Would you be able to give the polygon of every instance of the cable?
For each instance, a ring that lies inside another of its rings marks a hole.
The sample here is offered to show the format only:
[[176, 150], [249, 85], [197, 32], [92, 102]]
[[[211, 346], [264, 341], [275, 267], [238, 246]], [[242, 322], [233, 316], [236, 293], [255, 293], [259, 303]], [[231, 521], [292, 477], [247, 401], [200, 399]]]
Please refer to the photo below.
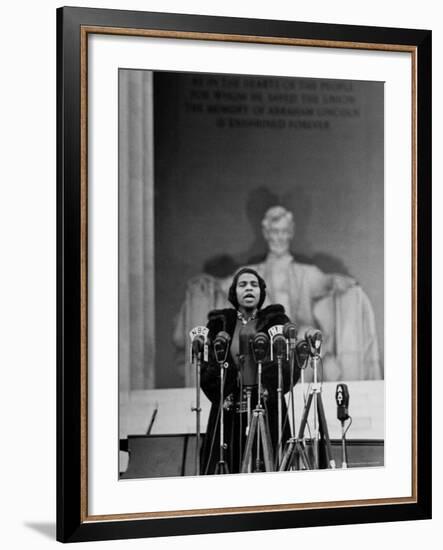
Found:
[[349, 416], [350, 423], [348, 425], [346, 429], [343, 434], [343, 438], [345, 438], [347, 433], [349, 429], [352, 424], [352, 418], [353, 417]]

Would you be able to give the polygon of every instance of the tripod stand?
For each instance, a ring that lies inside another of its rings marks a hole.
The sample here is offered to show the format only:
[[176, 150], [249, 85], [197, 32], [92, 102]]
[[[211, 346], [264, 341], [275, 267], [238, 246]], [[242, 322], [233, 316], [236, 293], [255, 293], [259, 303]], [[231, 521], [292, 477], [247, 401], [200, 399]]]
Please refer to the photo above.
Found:
[[314, 419], [313, 442], [314, 463], [313, 468], [317, 470], [320, 466], [319, 450], [320, 448], [320, 435], [323, 435], [327, 466], [330, 468], [335, 468], [335, 462], [332, 457], [332, 452], [328, 429], [322, 400], [321, 387], [317, 379], [317, 364], [319, 357], [315, 356], [311, 358], [314, 371], [314, 378], [304, 410], [298, 435], [299, 440], [303, 438], [311, 406], [313, 404]]
[[306, 340], [309, 344], [311, 364], [314, 372], [313, 376], [313, 380], [307, 401], [305, 405], [301, 422], [298, 434], [298, 440], [304, 440], [304, 434], [311, 407], [313, 404], [314, 421], [313, 446], [314, 462], [313, 467], [317, 470], [320, 466], [320, 458], [319, 454], [320, 448], [320, 434], [324, 441], [324, 445], [327, 467], [331, 468], [335, 468], [335, 462], [332, 456], [332, 452], [328, 429], [323, 404], [321, 392], [321, 385], [318, 381], [318, 363], [320, 359], [321, 333], [318, 331], [309, 331], [306, 335]]
[[300, 439], [295, 437], [291, 437], [287, 443], [287, 447], [284, 453], [282, 460], [280, 464], [279, 471], [284, 471], [289, 470], [294, 467], [298, 458], [301, 458], [305, 470], [312, 469], [306, 450], [303, 439]]
[[251, 470], [250, 465], [252, 461], [252, 455], [254, 440], [256, 444], [256, 451], [255, 472], [261, 471], [262, 467], [261, 454], [263, 450], [263, 460], [265, 471], [272, 471], [273, 467], [272, 444], [265, 410], [261, 401], [261, 394], [262, 366], [266, 353], [269, 340], [266, 334], [262, 333], [258, 333], [253, 340], [253, 346], [254, 358], [257, 363], [257, 377], [258, 381], [257, 396], [257, 405], [252, 414], [252, 419], [249, 426], [245, 450], [242, 463], [241, 472], [245, 473]]
[[[293, 390], [294, 386], [293, 380], [295, 363], [295, 342], [289, 346], [289, 357], [291, 373], [291, 379], [290, 394], [292, 417], [292, 430], [293, 436], [287, 441], [285, 450], [282, 458], [279, 464], [279, 471], [283, 471], [290, 470], [294, 468], [299, 469], [299, 460], [301, 459], [304, 469], [309, 470], [312, 468], [306, 449], [303, 437], [295, 437], [295, 411]], [[304, 340], [298, 343], [298, 348], [304, 352], [306, 352], [308, 345]], [[301, 367], [301, 375], [303, 376], [304, 369]]]
[[257, 472], [262, 471], [260, 454], [261, 448], [263, 451], [263, 459], [265, 471], [273, 471], [273, 462], [271, 440], [264, 409], [260, 404], [252, 413], [252, 419], [248, 435], [244, 457], [243, 459], [241, 472], [244, 473], [250, 471], [249, 465], [252, 459], [252, 453], [254, 438], [256, 438], [256, 460], [255, 471]]

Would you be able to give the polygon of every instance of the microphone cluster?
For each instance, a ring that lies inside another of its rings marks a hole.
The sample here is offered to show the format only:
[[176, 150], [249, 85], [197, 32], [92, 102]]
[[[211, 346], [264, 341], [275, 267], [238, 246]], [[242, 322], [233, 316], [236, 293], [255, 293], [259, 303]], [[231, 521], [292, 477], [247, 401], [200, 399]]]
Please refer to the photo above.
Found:
[[[284, 469], [294, 464], [294, 457], [300, 456], [306, 469], [321, 467], [319, 454], [320, 432], [324, 434], [327, 467], [335, 468], [321, 394], [321, 386], [317, 378], [317, 366], [320, 359], [323, 336], [321, 331], [313, 328], [306, 330], [303, 338], [299, 338], [296, 324], [288, 321], [286, 324], [274, 325], [266, 332], [255, 332], [243, 326], [239, 331], [238, 356], [241, 368], [239, 372], [240, 394], [246, 389], [248, 421], [247, 430], [248, 437], [241, 471], [250, 471], [252, 441], [255, 437], [255, 431], [264, 429], [263, 419], [259, 420], [266, 412], [262, 404], [262, 365], [268, 357], [277, 364], [278, 380], [276, 388], [277, 396], [277, 413], [278, 439], [276, 465], [277, 469]], [[215, 473], [228, 473], [224, 457], [225, 444], [224, 439], [224, 382], [232, 338], [226, 331], [220, 331], [211, 340], [208, 327], [198, 326], [190, 331], [191, 343], [191, 362], [195, 365], [197, 373], [197, 394], [200, 390], [200, 366], [209, 360], [208, 349], [213, 352], [213, 357], [220, 368], [220, 459]], [[295, 432], [295, 416], [293, 396], [294, 370], [296, 364], [301, 371], [301, 384], [304, 384], [304, 369], [309, 363], [313, 367], [314, 377], [305, 403], [299, 430]], [[290, 365], [291, 379], [290, 393], [292, 412], [292, 428], [294, 436], [285, 443], [285, 451], [283, 456], [283, 361], [288, 361]], [[342, 467], [347, 468], [346, 433], [350, 426], [345, 431], [345, 421], [353, 422], [348, 412], [349, 402], [349, 391], [346, 384], [339, 383], [336, 390], [337, 418], [342, 424]], [[305, 449], [305, 429], [307, 424], [311, 405], [316, 409], [317, 413], [314, 417], [314, 426], [311, 442], [314, 457], [312, 462]], [[272, 446], [269, 436], [265, 431], [256, 439], [266, 441], [263, 450], [264, 455]], [[197, 446], [200, 432], [200, 414], [199, 397], [197, 397], [197, 407], [193, 409], [197, 412]], [[252, 390], [257, 385], [257, 403], [253, 416], [251, 402]], [[195, 470], [199, 473], [199, 462]]]
[[[239, 336], [239, 356], [244, 360], [252, 355], [255, 364], [264, 361], [269, 352], [271, 359], [289, 359], [290, 350], [294, 352], [300, 369], [305, 364], [308, 357], [319, 357], [323, 338], [321, 331], [312, 328], [305, 331], [304, 338], [299, 339], [296, 323], [289, 322], [284, 325], [275, 325], [268, 330], [268, 335], [264, 332], [251, 333], [241, 330]], [[226, 331], [220, 331], [213, 340], [212, 345], [217, 363], [226, 361], [230, 349], [231, 337]], [[208, 335], [191, 334], [193, 355], [202, 349], [204, 344], [208, 344]], [[195, 327], [200, 329], [203, 327]]]

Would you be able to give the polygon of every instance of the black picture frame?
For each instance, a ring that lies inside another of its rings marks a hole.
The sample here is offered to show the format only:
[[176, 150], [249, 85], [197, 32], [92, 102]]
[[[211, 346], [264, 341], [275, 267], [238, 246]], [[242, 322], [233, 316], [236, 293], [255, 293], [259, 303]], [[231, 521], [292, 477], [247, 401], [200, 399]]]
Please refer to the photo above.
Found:
[[[57, 540], [67, 542], [209, 533], [425, 519], [431, 518], [431, 188], [431, 31], [407, 29], [248, 19], [68, 7], [57, 9], [57, 359]], [[415, 266], [413, 305], [415, 309], [413, 336], [417, 366], [414, 376], [413, 459], [414, 498], [366, 505], [318, 507], [265, 511], [141, 518], [89, 518], [87, 512], [85, 431], [87, 419], [87, 388], [86, 369], [87, 333], [84, 313], [87, 306], [87, 255], [84, 248], [87, 232], [84, 215], [87, 210], [87, 190], [81, 183], [85, 181], [87, 166], [85, 141], [86, 130], [84, 89], [82, 85], [82, 64], [87, 57], [83, 41], [92, 26], [108, 33], [115, 29], [177, 33], [204, 33], [206, 41], [214, 35], [225, 35], [227, 41], [246, 36], [278, 42], [289, 40], [307, 45], [320, 40], [327, 47], [347, 43], [348, 47], [371, 48], [383, 45], [390, 49], [405, 48], [415, 57], [415, 113], [413, 125], [415, 196], [415, 214], [413, 262]]]

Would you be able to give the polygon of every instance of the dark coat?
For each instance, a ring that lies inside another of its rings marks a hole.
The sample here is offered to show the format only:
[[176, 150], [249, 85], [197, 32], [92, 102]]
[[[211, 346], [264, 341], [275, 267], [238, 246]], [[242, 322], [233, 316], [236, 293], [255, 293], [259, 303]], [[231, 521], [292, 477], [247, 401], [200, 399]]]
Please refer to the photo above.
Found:
[[[215, 466], [219, 459], [219, 411], [220, 389], [220, 368], [216, 361], [210, 345], [208, 362], [202, 365], [201, 372], [201, 388], [212, 404], [201, 456], [202, 473], [214, 473]], [[229, 473], [235, 473], [241, 470], [242, 455], [245, 447], [246, 437], [245, 431], [247, 415], [230, 410], [224, 410], [224, 439], [227, 446], [225, 453], [225, 460], [228, 465]], [[262, 375], [262, 387], [267, 390], [268, 396], [264, 403], [266, 408], [269, 427], [274, 454], [278, 443], [278, 399], [277, 395], [278, 373], [276, 361], [272, 362], [269, 357], [263, 362]], [[209, 338], [211, 342], [221, 330], [233, 336], [237, 320], [237, 313], [235, 309], [212, 310], [208, 316]], [[282, 305], [271, 305], [259, 311], [257, 316], [256, 331], [267, 333], [269, 328], [275, 325], [284, 324], [289, 321]], [[235, 403], [239, 397], [240, 389], [238, 370], [229, 352], [227, 360], [228, 365], [225, 372], [224, 398], [231, 396]], [[283, 392], [286, 393], [290, 387], [290, 370], [288, 361], [283, 362]], [[283, 440], [283, 445], [290, 436], [289, 420], [284, 421]], [[284, 398], [282, 408], [282, 418], [285, 419], [287, 410]], [[296, 367], [294, 375], [294, 384], [298, 380], [299, 372]]]

